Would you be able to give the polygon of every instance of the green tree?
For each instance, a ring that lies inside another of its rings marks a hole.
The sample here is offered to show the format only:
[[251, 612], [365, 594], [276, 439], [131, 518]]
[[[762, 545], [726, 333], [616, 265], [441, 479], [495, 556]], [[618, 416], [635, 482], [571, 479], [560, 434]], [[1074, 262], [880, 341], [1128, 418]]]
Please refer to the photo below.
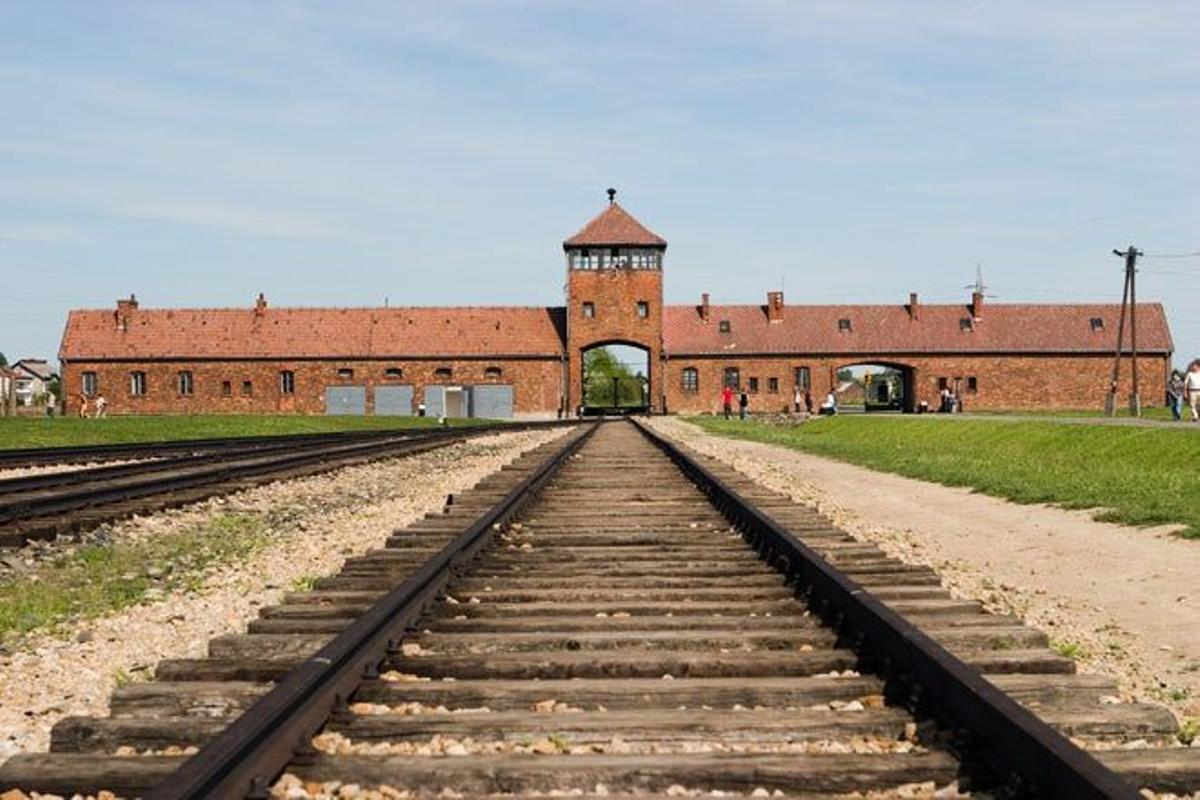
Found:
[[595, 407], [631, 406], [641, 405], [644, 401], [642, 385], [645, 379], [639, 374], [634, 374], [627, 365], [621, 363], [612, 351], [605, 347], [596, 347], [584, 353], [583, 367], [584, 371], [584, 405]]
[[0, 352], [0, 367], [8, 367], [8, 361], [6, 357], [3, 352]]

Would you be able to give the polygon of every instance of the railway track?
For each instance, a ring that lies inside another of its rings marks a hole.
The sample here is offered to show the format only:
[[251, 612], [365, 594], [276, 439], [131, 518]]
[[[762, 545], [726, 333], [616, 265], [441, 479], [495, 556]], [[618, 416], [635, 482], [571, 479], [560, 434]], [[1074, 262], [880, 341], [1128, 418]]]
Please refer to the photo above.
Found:
[[16, 756], [0, 768], [0, 786], [67, 794], [102, 789], [157, 798], [359, 796], [508, 796], [565, 792], [580, 796], [709, 796], [711, 792], [797, 797], [876, 793], [870, 796], [948, 796], [1137, 797], [1140, 788], [1183, 793], [1200, 789], [1200, 761], [1193, 750], [1169, 746], [1177, 726], [1165, 708], [1112, 701], [1113, 681], [1075, 672], [1073, 662], [1048, 649], [1045, 634], [946, 593], [933, 571], [900, 563], [838, 530], [817, 514], [625, 422], [583, 427], [522, 457], [431, 516], [394, 534], [386, 547], [347, 561], [341, 573], [262, 612], [245, 633], [214, 639], [207, 658], [162, 662], [155, 681], [114, 691], [108, 718], [68, 718], [55, 727], [51, 753]]
[[[202, 440], [174, 457], [0, 480], [0, 547], [19, 547], [31, 542], [71, 533], [135, 514], [181, 505], [271, 481], [307, 475], [377, 459], [414, 454], [449, 445], [474, 436], [563, 423], [526, 423], [396, 432], [363, 436], [272, 437], [235, 444], [235, 440]], [[217, 449], [208, 449], [211, 441], [223, 442]]]

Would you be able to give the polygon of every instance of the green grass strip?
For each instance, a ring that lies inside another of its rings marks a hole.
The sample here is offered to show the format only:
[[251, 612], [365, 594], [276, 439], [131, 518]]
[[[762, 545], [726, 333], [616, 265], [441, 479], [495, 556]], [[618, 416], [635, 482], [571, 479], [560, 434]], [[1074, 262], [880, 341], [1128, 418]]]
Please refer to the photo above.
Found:
[[151, 592], [165, 593], [180, 589], [195, 591], [201, 586], [204, 570], [208, 567], [243, 560], [267, 545], [268, 518], [262, 514], [233, 513], [215, 516], [201, 524], [175, 532], [156, 534], [143, 539], [86, 545], [37, 567], [35, 571], [0, 580], [0, 643], [39, 631], [53, 632], [72, 620], [98, 617], [132, 606], [147, 598]]
[[878, 470], [952, 486], [964, 487], [1020, 503], [1047, 503], [1071, 509], [1100, 509], [1096, 519], [1138, 526], [1177, 524], [1185, 526], [1180, 536], [1200, 539], [1200, 441], [1188, 430], [1025, 421], [952, 420], [933, 417], [900, 418], [843, 416], [820, 419], [794, 426], [699, 417], [689, 420], [714, 434], [780, 445]]
[[[436, 426], [437, 419], [429, 417], [328, 416], [275, 415], [165, 415], [110, 417], [105, 419], [0, 417], [0, 448], [51, 447], [167, 441], [189, 439], [298, 434], [374, 430], [398, 430]], [[450, 420], [453, 425], [487, 423], [489, 419]]]

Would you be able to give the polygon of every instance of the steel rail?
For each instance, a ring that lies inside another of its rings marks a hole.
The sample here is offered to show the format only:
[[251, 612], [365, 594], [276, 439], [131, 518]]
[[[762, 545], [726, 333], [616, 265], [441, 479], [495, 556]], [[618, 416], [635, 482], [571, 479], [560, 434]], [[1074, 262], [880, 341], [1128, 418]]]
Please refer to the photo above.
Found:
[[147, 800], [197, 800], [201, 798], [268, 797], [270, 784], [288, 763], [311, 753], [310, 740], [335, 710], [345, 703], [364, 680], [377, 676], [381, 660], [399, 652], [400, 640], [441, 593], [450, 579], [490, 541], [492, 534], [518, 513], [597, 429], [593, 423], [525, 479], [405, 581], [384, 596], [339, 635], [291, 671], [229, 727], [146, 794]]
[[873, 660], [885, 677], [895, 678], [913, 690], [910, 698], [916, 710], [928, 712], [945, 728], [960, 734], [958, 744], [964, 757], [979, 757], [1018, 796], [1057, 798], [1140, 798], [1137, 789], [1025, 708], [853, 580], [666, 438], [636, 420], [634, 424], [692, 480], [766, 562], [780, 570], [821, 616], [867, 660]]

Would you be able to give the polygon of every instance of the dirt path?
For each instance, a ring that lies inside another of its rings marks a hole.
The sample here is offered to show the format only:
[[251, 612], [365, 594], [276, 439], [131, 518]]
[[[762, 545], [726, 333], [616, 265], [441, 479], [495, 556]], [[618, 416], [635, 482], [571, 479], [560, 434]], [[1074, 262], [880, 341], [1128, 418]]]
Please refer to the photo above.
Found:
[[717, 438], [681, 420], [662, 418], [653, 423], [661, 431], [730, 464], [768, 486], [815, 505], [853, 534], [879, 543], [892, 554], [909, 562], [928, 564], [939, 570], [950, 587], [995, 609], [1013, 612], [1048, 632], [1054, 642], [1078, 647], [1081, 669], [1119, 676], [1129, 694], [1165, 702], [1184, 717], [1200, 717], [1200, 543], [1174, 538], [1168, 529], [1138, 529], [1092, 520], [1087, 512], [1022, 505], [958, 489], [873, 471], [772, 445]]

